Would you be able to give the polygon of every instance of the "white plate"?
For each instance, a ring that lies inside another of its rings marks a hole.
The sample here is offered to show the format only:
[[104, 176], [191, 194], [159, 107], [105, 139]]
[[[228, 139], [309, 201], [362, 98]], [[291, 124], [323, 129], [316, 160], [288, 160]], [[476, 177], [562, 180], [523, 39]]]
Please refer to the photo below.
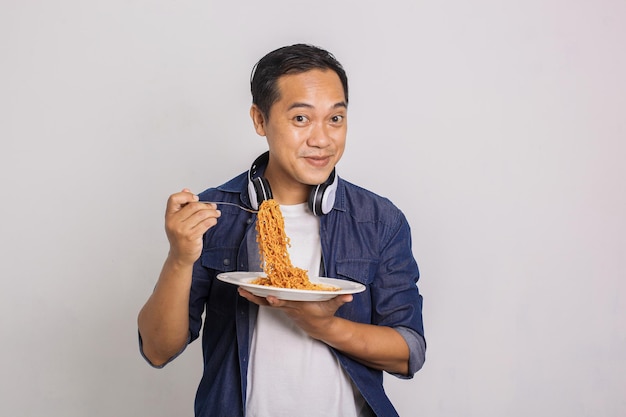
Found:
[[350, 281], [323, 277], [308, 277], [312, 283], [316, 283], [334, 286], [340, 289], [335, 291], [304, 290], [273, 287], [255, 284], [249, 282], [264, 276], [262, 272], [232, 272], [218, 274], [217, 277], [221, 281], [240, 286], [257, 296], [264, 297], [271, 295], [283, 300], [300, 301], [324, 301], [343, 294], [352, 294], [361, 292], [365, 290], [365, 286], [361, 284]]

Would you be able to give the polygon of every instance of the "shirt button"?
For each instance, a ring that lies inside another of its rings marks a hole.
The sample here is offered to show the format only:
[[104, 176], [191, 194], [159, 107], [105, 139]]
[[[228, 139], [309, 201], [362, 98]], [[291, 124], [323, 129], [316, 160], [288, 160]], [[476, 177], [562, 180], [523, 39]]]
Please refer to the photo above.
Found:
[[230, 265], [230, 259], [226, 258], [223, 261], [223, 265], [227, 266]]
[[252, 218], [249, 218], [246, 223], [249, 225], [250, 224], [253, 222]]

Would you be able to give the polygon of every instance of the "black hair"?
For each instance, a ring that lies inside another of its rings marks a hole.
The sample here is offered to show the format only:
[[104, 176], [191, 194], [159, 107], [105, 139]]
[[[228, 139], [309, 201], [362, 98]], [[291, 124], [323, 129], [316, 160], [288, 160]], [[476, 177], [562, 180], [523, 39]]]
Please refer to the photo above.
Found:
[[264, 118], [268, 119], [271, 106], [280, 99], [277, 82], [282, 75], [302, 73], [313, 69], [330, 70], [334, 71], [339, 77], [343, 87], [346, 105], [348, 101], [348, 82], [346, 73], [342, 66], [330, 52], [315, 46], [304, 44], [297, 44], [277, 49], [267, 54], [256, 63], [252, 70], [251, 81], [252, 102], [259, 108]]

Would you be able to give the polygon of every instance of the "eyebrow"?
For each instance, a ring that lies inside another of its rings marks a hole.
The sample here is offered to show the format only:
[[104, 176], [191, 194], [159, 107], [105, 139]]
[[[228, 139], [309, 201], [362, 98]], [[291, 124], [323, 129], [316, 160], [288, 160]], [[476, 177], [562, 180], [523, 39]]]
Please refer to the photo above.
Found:
[[[296, 102], [292, 104], [291, 104], [287, 110], [291, 110], [295, 108], [307, 108], [311, 109], [315, 107], [314, 106], [310, 104], [302, 102]], [[332, 107], [333, 109], [342, 108], [347, 108], [347, 104], [343, 101], [341, 102], [335, 103]]]

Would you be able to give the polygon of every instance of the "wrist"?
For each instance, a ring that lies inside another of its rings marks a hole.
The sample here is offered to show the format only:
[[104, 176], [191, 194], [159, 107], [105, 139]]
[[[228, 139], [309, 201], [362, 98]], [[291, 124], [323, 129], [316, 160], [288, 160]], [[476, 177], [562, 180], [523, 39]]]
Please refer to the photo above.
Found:
[[198, 257], [192, 257], [184, 255], [177, 251], [170, 249], [165, 261], [165, 264], [170, 267], [177, 270], [184, 270], [193, 268], [194, 264]]
[[318, 339], [332, 347], [338, 348], [344, 344], [351, 338], [351, 331], [349, 327], [350, 322], [344, 319], [334, 316], [332, 316], [318, 327]]

